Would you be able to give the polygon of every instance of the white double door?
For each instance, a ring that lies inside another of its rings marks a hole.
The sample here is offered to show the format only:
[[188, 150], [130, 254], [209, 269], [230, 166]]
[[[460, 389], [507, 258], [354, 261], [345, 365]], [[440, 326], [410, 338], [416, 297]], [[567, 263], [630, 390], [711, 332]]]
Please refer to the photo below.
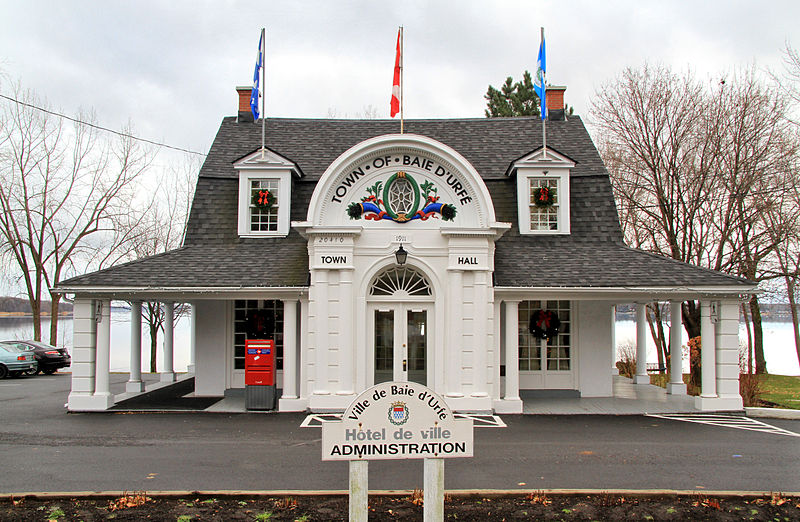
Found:
[[372, 351], [372, 368], [373, 384], [390, 381], [401, 381], [414, 382], [427, 385], [429, 365], [429, 348], [432, 340], [431, 325], [433, 314], [433, 305], [425, 303], [376, 303], [369, 306], [370, 327], [370, 340]]

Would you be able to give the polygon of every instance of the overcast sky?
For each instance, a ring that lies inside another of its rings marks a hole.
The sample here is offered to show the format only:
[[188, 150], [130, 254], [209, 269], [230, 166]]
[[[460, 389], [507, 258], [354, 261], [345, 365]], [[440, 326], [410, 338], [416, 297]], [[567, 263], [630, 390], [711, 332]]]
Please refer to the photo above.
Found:
[[117, 129], [130, 120], [138, 135], [206, 153], [223, 116], [236, 114], [235, 85], [250, 85], [261, 26], [267, 30], [266, 71], [266, 111], [269, 116], [300, 117], [355, 116], [371, 104], [382, 118], [388, 115], [397, 26], [405, 26], [405, 117], [483, 117], [487, 85], [498, 85], [509, 75], [519, 78], [524, 70], [535, 70], [540, 26], [546, 28], [548, 83], [567, 86], [566, 101], [584, 115], [595, 90], [625, 67], [660, 61], [681, 71], [691, 67], [699, 78], [713, 82], [724, 71], [753, 63], [778, 70], [786, 41], [800, 46], [800, 2], [794, 1], [651, 1], [429, 1], [226, 1], [23, 1], [6, 1], [0, 7], [0, 69], [7, 76], [0, 84], [0, 93], [10, 93], [9, 80], [18, 81], [70, 115], [80, 108], [95, 108], [100, 124]]

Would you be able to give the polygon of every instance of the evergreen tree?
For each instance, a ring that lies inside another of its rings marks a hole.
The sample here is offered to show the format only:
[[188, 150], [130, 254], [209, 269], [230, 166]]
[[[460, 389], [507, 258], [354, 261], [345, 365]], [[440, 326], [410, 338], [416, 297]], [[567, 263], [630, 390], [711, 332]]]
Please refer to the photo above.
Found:
[[490, 85], [485, 96], [487, 102], [486, 117], [538, 116], [540, 115], [540, 103], [539, 98], [534, 89], [530, 72], [525, 70], [522, 81], [514, 82], [513, 77], [508, 77], [499, 90]]

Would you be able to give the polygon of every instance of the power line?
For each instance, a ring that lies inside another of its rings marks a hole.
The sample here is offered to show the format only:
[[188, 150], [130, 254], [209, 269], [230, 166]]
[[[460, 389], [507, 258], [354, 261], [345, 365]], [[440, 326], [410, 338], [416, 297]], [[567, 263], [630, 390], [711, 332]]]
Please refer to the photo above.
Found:
[[0, 94], [0, 97], [18, 104], [62, 118], [69, 120], [76, 123], [121, 136], [127, 138], [178, 151], [206, 157], [206, 154], [179, 147], [157, 142], [118, 131], [95, 124], [79, 120], [70, 116], [50, 110], [45, 108], [21, 101], [15, 98]]

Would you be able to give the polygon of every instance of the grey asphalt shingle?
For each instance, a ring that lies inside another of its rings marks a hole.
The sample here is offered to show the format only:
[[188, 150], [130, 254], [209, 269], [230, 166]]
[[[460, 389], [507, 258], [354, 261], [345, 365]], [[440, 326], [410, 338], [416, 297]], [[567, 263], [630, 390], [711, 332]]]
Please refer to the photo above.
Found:
[[[541, 122], [536, 118], [455, 119], [449, 120], [406, 120], [406, 133], [422, 134], [451, 146], [470, 161], [485, 181], [492, 196], [498, 221], [512, 223], [512, 228], [496, 243], [494, 284], [514, 287], [741, 286], [743, 290], [753, 287], [751, 282], [630, 249], [624, 245], [608, 175], [581, 119], [573, 117], [568, 121], [548, 122], [548, 146], [576, 161], [571, 177], [571, 235], [561, 236], [520, 236], [517, 224], [516, 180], [506, 174], [512, 162], [541, 147]], [[237, 209], [238, 177], [232, 163], [260, 148], [261, 123], [237, 123], [235, 118], [225, 118], [200, 173], [183, 248], [174, 251], [64, 281], [61, 287], [277, 287], [308, 285], [308, 255], [306, 241], [293, 229], [286, 238], [242, 239], [237, 236]], [[317, 180], [337, 157], [355, 144], [374, 136], [399, 132], [397, 120], [268, 119], [266, 124], [267, 146], [298, 165], [303, 177], [293, 179], [291, 220], [304, 220]]]

